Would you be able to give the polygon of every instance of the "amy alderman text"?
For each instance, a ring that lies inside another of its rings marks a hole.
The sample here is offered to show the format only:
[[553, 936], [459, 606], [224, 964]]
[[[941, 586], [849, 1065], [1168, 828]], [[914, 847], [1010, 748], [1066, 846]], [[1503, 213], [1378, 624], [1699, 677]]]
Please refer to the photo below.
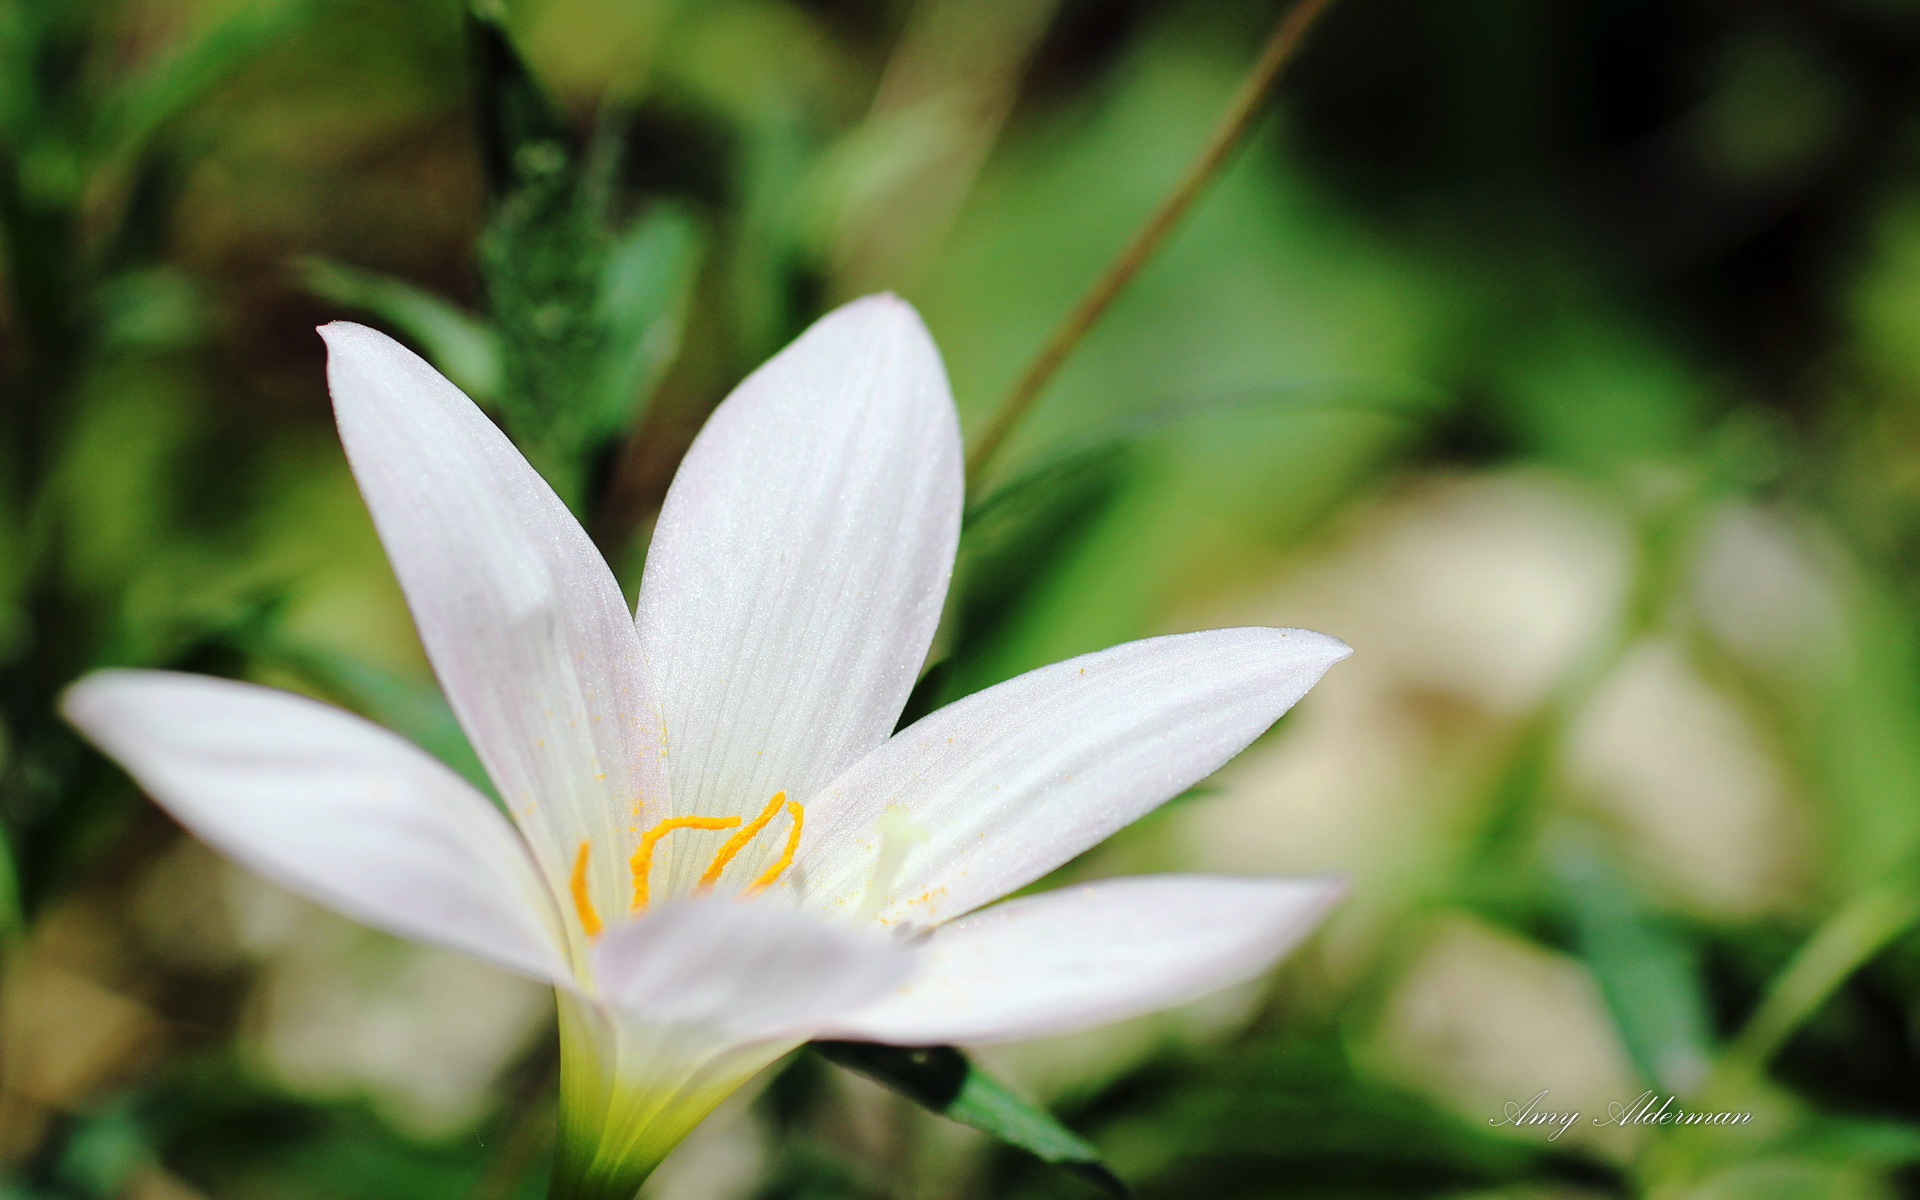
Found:
[[[1675, 1125], [1744, 1125], [1752, 1121], [1751, 1112], [1725, 1112], [1689, 1111], [1679, 1108], [1674, 1097], [1647, 1091], [1630, 1103], [1610, 1103], [1607, 1115], [1592, 1117], [1594, 1126]], [[1548, 1129], [1548, 1140], [1556, 1140], [1582, 1117], [1579, 1111], [1555, 1111], [1546, 1106], [1549, 1090], [1543, 1089], [1524, 1103], [1507, 1102], [1503, 1115], [1487, 1119], [1491, 1126], [1544, 1127]]]

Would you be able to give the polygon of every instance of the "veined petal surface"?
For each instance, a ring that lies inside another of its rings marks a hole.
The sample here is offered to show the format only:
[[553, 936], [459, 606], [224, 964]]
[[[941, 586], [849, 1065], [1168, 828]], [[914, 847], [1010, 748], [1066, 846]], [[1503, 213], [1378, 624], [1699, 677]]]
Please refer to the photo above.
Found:
[[[888, 736], [923, 664], [946, 592], [958, 537], [963, 487], [958, 422], [936, 347], [912, 307], [888, 295], [853, 302], [829, 314], [742, 383], [714, 413], [679, 468], [650, 545], [637, 614], [641, 640], [666, 713], [674, 805], [679, 814], [753, 814], [776, 791], [799, 801]], [[772, 839], [760, 839], [735, 860], [728, 879], [751, 880], [772, 852]], [[677, 863], [668, 889], [684, 892], [698, 863]]]
[[1302, 938], [1343, 890], [1340, 882], [1324, 879], [1260, 879], [1189, 875], [1164, 875], [1104, 880], [1005, 902], [941, 927], [929, 935], [918, 970], [908, 984], [837, 1025], [835, 1036], [899, 1044], [986, 1043], [1066, 1033], [1185, 1002], [1261, 973]]
[[599, 913], [624, 912], [630, 890], [624, 862], [640, 829], [666, 811], [663, 729], [640, 660], [638, 639], [609, 567], [561, 500], [483, 413], [425, 362], [388, 337], [360, 326], [336, 322], [321, 329], [329, 347], [329, 380], [346, 453], [449, 700], [508, 808], [527, 834], [550, 880], [567, 878], [583, 841], [595, 846], [589, 892]]
[[107, 671], [88, 676], [68, 691], [61, 707], [69, 720], [127, 769], [156, 800], [194, 833], [238, 862], [351, 917], [398, 934], [455, 949], [543, 981], [569, 981], [552, 900], [520, 837], [493, 806], [455, 773], [403, 739], [349, 713], [291, 693], [212, 677], [157, 671]]
[[561, 995], [562, 1107], [554, 1195], [572, 1200], [627, 1200], [656, 1162], [725, 1095], [835, 1017], [863, 1007], [908, 977], [917, 951], [892, 940], [835, 927], [782, 906], [709, 898], [663, 905], [605, 933], [592, 948], [595, 1000]]
[[[1035, 670], [962, 699], [901, 731], [812, 798], [796, 864], [806, 906], [820, 911], [921, 927], [942, 923], [1030, 883], [1212, 773], [1278, 720], [1349, 648], [1334, 637], [1298, 629], [1239, 628], [1166, 636], [1129, 643]], [[918, 837], [890, 878], [875, 879], [882, 837], [877, 831], [889, 809], [899, 813], [894, 826], [916, 825]]]
[[595, 981], [600, 998], [610, 1009], [647, 1024], [709, 1031], [727, 1039], [744, 1041], [784, 1036], [804, 1038], [828, 1019], [868, 1003], [909, 976], [915, 956], [914, 948], [872, 934], [856, 933], [794, 910], [765, 903], [710, 898], [670, 904], [610, 931], [594, 946]]

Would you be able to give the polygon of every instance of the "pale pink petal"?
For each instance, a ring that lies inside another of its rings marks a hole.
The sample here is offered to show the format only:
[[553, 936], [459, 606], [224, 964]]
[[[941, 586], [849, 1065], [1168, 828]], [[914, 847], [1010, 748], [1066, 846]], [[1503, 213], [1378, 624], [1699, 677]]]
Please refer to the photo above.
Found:
[[350, 917], [407, 937], [459, 950], [536, 979], [568, 981], [552, 899], [521, 839], [497, 810], [454, 772], [401, 738], [352, 714], [291, 693], [209, 677], [154, 671], [107, 671], [88, 676], [66, 693], [62, 712], [187, 828], [237, 862]]
[[[1212, 773], [1268, 728], [1350, 650], [1336, 638], [1298, 629], [1238, 628], [1169, 636], [1130, 643], [1038, 669], [955, 702], [902, 731], [812, 798], [795, 868], [785, 886], [800, 890], [808, 907], [835, 914], [866, 914], [915, 928], [939, 924], [1028, 884]], [[875, 882], [888, 837], [915, 836], [897, 870]]]
[[786, 908], [747, 901], [709, 898], [667, 905], [608, 932], [594, 946], [595, 981], [603, 1004], [628, 1019], [655, 1027], [696, 1029], [705, 1036], [745, 1041], [782, 1037], [805, 1038], [824, 1021], [870, 1002], [908, 977], [916, 952], [892, 939], [849, 931]]
[[908, 984], [831, 1027], [832, 1036], [897, 1044], [988, 1043], [1067, 1033], [1182, 1003], [1262, 973], [1310, 931], [1343, 889], [1327, 879], [1262, 879], [1170, 874], [1105, 880], [1005, 902], [948, 924], [929, 935], [917, 970]]
[[[955, 550], [963, 489], [957, 420], [937, 350], [913, 309], [893, 296], [857, 300], [825, 317], [750, 377], [716, 410], [679, 468], [649, 550], [636, 620], [667, 718], [674, 806], [684, 814], [752, 816], [776, 791], [801, 800], [887, 738], [922, 667], [945, 595]], [[734, 863], [731, 878], [751, 880], [779, 845], [769, 837], [756, 840]], [[688, 859], [667, 885], [676, 891], [701, 864]]]
[[343, 443], [441, 683], [475, 749], [551, 879], [565, 879], [583, 841], [593, 843], [591, 896], [601, 914], [622, 912], [629, 896], [624, 863], [637, 832], [666, 812], [664, 746], [659, 718], [643, 673], [637, 637], [610, 569], [565, 506], [499, 430], [455, 387], [394, 340], [361, 326], [336, 322], [321, 330], [330, 348], [329, 378]]

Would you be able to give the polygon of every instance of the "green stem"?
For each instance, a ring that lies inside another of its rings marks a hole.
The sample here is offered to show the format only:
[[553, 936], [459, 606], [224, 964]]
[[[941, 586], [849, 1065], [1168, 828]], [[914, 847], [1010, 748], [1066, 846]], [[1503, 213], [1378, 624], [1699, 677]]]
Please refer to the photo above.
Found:
[[1503, 864], [1518, 861], [1534, 832], [1541, 804], [1556, 784], [1567, 743], [1579, 718], [1636, 644], [1659, 626], [1669, 597], [1673, 594], [1680, 553], [1694, 524], [1705, 509], [1705, 492], [1690, 492], [1669, 507], [1642, 517], [1628, 591], [1610, 628], [1577, 660], [1517, 735], [1512, 749], [1495, 780], [1464, 861], [1463, 874], [1477, 879]]
[[1902, 933], [1920, 921], [1920, 885], [1904, 880], [1864, 892], [1833, 913], [1803, 945], [1770, 986], [1763, 1002], [1733, 1042], [1728, 1053], [1728, 1067], [1758, 1073], [1798, 1027], [1811, 1017], [1850, 977]]
[[1245, 78], [1202, 151], [1176, 185], [1056, 329], [998, 409], [968, 457], [967, 478], [974, 484], [1079, 342], [1144, 267], [1216, 175], [1252, 125], [1266, 99], [1313, 25], [1332, 0], [1299, 0], [1277, 24], [1262, 53]]
[[[1796, 1030], [1821, 1009], [1853, 974], [1920, 919], [1920, 886], [1908, 879], [1869, 889], [1847, 903], [1821, 923], [1772, 982], [1762, 1003], [1722, 1056], [1708, 1084], [1693, 1098], [1696, 1108], [1737, 1110], [1746, 1107], [1762, 1092], [1761, 1079], [1769, 1062]], [[1693, 1195], [1705, 1171], [1729, 1151], [1723, 1139], [1710, 1127], [1661, 1129], [1633, 1168], [1646, 1200], [1676, 1200]]]

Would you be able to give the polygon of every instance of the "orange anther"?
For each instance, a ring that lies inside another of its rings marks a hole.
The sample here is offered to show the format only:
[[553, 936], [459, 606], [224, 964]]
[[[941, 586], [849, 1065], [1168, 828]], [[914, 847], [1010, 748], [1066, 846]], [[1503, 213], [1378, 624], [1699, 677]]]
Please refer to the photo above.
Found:
[[590, 840], [584, 839], [580, 843], [572, 869], [570, 881], [570, 891], [585, 935], [590, 939], [601, 933], [602, 923], [591, 902], [588, 890], [588, 867], [590, 852]]
[[655, 846], [658, 841], [676, 829], [687, 828], [712, 830], [732, 828], [741, 823], [741, 817], [669, 817], [658, 823], [643, 834], [630, 860], [635, 895], [630, 910], [637, 912], [645, 908], [649, 901], [649, 878]]
[[786, 797], [786, 792], [776, 792], [760, 814], [752, 821], [732, 835], [718, 851], [713, 861], [696, 883], [695, 894], [706, 894], [717, 883], [726, 867], [732, 860], [772, 819], [778, 812]]
[[796, 802], [787, 802], [785, 808], [791, 819], [791, 826], [781, 856], [746, 888], [743, 894], [749, 896], [757, 894], [769, 887], [792, 862], [801, 836], [803, 820], [803, 807]]

